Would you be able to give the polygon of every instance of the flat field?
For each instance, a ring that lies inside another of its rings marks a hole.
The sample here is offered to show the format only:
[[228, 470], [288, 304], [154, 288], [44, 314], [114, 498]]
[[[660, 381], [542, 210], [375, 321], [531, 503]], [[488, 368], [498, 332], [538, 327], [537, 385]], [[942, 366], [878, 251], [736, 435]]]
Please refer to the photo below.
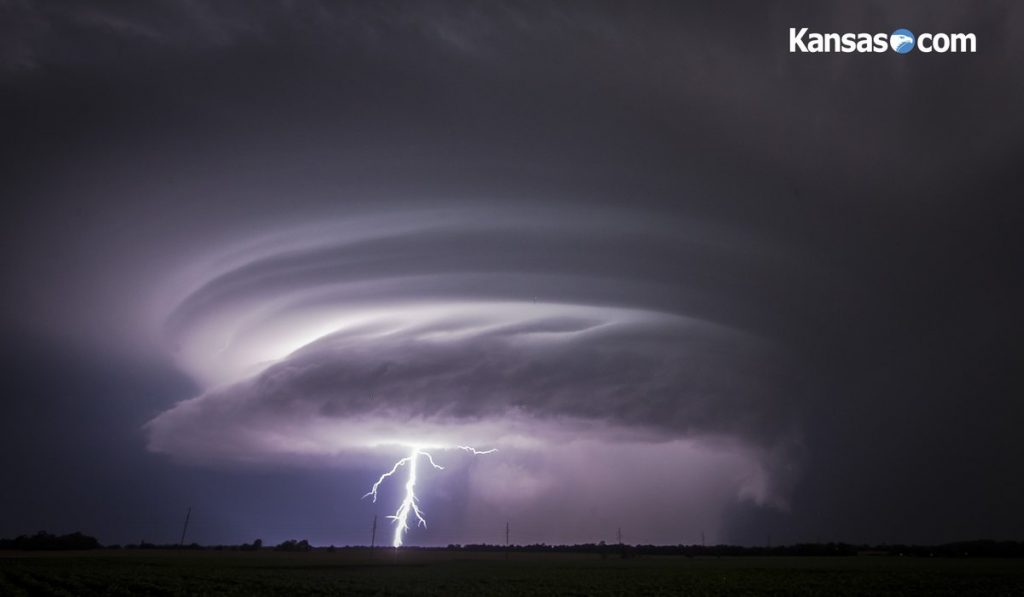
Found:
[[1024, 559], [952, 559], [873, 556], [816, 558], [812, 557], [754, 557], [688, 558], [680, 556], [646, 556], [624, 559], [587, 554], [514, 553], [506, 560], [501, 553], [410, 551], [340, 549], [334, 552], [318, 551], [308, 553], [140, 550], [73, 552], [0, 552], [0, 595], [433, 595], [451, 597], [466, 595], [566, 595], [589, 596], [616, 595], [933, 595], [1024, 596]]

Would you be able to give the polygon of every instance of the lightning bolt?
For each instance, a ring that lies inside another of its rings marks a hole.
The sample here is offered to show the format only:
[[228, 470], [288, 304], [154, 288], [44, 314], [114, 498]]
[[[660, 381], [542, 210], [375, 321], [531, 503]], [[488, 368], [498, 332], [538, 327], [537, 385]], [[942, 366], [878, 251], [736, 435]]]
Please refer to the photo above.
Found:
[[488, 449], [490, 450], [481, 451], [469, 446], [463, 446], [461, 445], [456, 448], [472, 453], [474, 455], [484, 455], [493, 453], [498, 451], [496, 448]]
[[[408, 466], [408, 474], [405, 486], [405, 497], [394, 514], [387, 517], [396, 523], [393, 539], [393, 545], [396, 549], [402, 545], [404, 535], [409, 529], [409, 523], [410, 515], [415, 516], [418, 525], [426, 528], [426, 521], [421, 510], [418, 505], [418, 499], [415, 494], [415, 487], [417, 480], [417, 463], [420, 457], [425, 457], [430, 465], [436, 470], [444, 470], [443, 466], [437, 464], [430, 453], [423, 450], [418, 447], [412, 447], [410, 455], [397, 461], [389, 471], [382, 474], [363, 498], [372, 497], [372, 502], [376, 503], [380, 486], [388, 478], [394, 475], [404, 466]], [[460, 446], [455, 448], [469, 452], [474, 455], [484, 455], [494, 453], [497, 449], [492, 449], [481, 451], [469, 446]]]

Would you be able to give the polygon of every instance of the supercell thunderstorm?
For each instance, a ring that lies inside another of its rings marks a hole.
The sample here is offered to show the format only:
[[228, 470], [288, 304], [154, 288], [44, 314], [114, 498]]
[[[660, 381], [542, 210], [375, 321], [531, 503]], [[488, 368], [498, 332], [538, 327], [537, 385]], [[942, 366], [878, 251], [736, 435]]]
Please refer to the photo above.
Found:
[[[723, 244], [723, 235], [698, 224], [636, 222], [616, 213], [565, 214], [523, 209], [505, 213], [459, 210], [358, 216], [245, 240], [185, 266], [153, 303], [154, 321], [178, 365], [195, 379], [202, 392], [159, 415], [147, 425], [150, 449], [190, 462], [328, 462], [360, 469], [378, 464], [396, 445], [411, 450], [377, 479], [366, 496], [376, 503], [382, 483], [405, 472], [404, 497], [393, 515], [395, 547], [412, 525], [427, 524], [415, 488], [424, 463], [441, 470], [426, 447], [462, 450], [477, 456], [502, 451], [483, 467], [463, 466], [471, 491], [492, 509], [528, 520], [535, 508], [556, 508], [565, 492], [602, 496], [594, 512], [617, 509], [619, 478], [660, 485], [673, 502], [650, 503], [650, 521], [637, 520], [658, 533], [657, 508], [674, 508], [690, 499], [707, 506], [707, 517], [717, 516], [726, 500], [746, 499], [784, 507], [797, 436], [779, 381], [785, 374], [785, 357], [770, 342], [719, 316], [719, 306], [704, 299], [722, 284], [748, 283], [750, 256], [741, 238]], [[633, 478], [652, 457], [664, 463], [662, 476]], [[578, 507], [564, 516], [568, 522], [587, 511]]]

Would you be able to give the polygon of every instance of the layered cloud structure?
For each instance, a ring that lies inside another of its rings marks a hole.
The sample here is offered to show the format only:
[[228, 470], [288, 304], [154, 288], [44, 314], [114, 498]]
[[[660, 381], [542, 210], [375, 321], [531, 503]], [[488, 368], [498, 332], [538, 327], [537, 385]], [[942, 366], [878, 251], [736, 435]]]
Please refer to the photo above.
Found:
[[773, 343], [736, 327], [687, 310], [686, 305], [703, 305], [710, 288], [750, 265], [742, 241], [724, 242], [704, 225], [636, 220], [621, 213], [523, 208], [521, 212], [463, 209], [368, 214], [283, 231], [233, 246], [185, 270], [168, 284], [163, 332], [179, 364], [204, 389], [200, 395], [176, 405], [147, 424], [150, 449], [195, 462], [328, 461], [350, 463], [414, 445], [441, 449], [466, 444], [500, 448], [502, 456], [473, 482], [477, 492], [517, 503], [567, 475], [551, 473], [573, 460], [580, 475], [614, 483], [626, 468], [649, 467], [655, 477], [686, 463], [690, 473], [712, 461], [733, 497], [784, 504], [784, 482], [797, 436], [779, 380], [786, 366]]

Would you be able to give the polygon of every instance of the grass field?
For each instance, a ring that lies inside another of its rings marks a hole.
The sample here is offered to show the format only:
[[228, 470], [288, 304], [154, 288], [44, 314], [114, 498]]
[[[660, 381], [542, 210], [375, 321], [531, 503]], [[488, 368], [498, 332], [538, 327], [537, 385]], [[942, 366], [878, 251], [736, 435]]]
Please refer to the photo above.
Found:
[[873, 557], [869, 556], [824, 558], [784, 557], [687, 558], [680, 556], [650, 556], [627, 559], [571, 554], [513, 554], [506, 561], [501, 553], [378, 550], [374, 555], [362, 550], [317, 551], [309, 553], [128, 550], [54, 553], [0, 552], [0, 595], [380, 595], [581, 595], [977, 595], [981, 596], [1024, 595], [1024, 560]]

